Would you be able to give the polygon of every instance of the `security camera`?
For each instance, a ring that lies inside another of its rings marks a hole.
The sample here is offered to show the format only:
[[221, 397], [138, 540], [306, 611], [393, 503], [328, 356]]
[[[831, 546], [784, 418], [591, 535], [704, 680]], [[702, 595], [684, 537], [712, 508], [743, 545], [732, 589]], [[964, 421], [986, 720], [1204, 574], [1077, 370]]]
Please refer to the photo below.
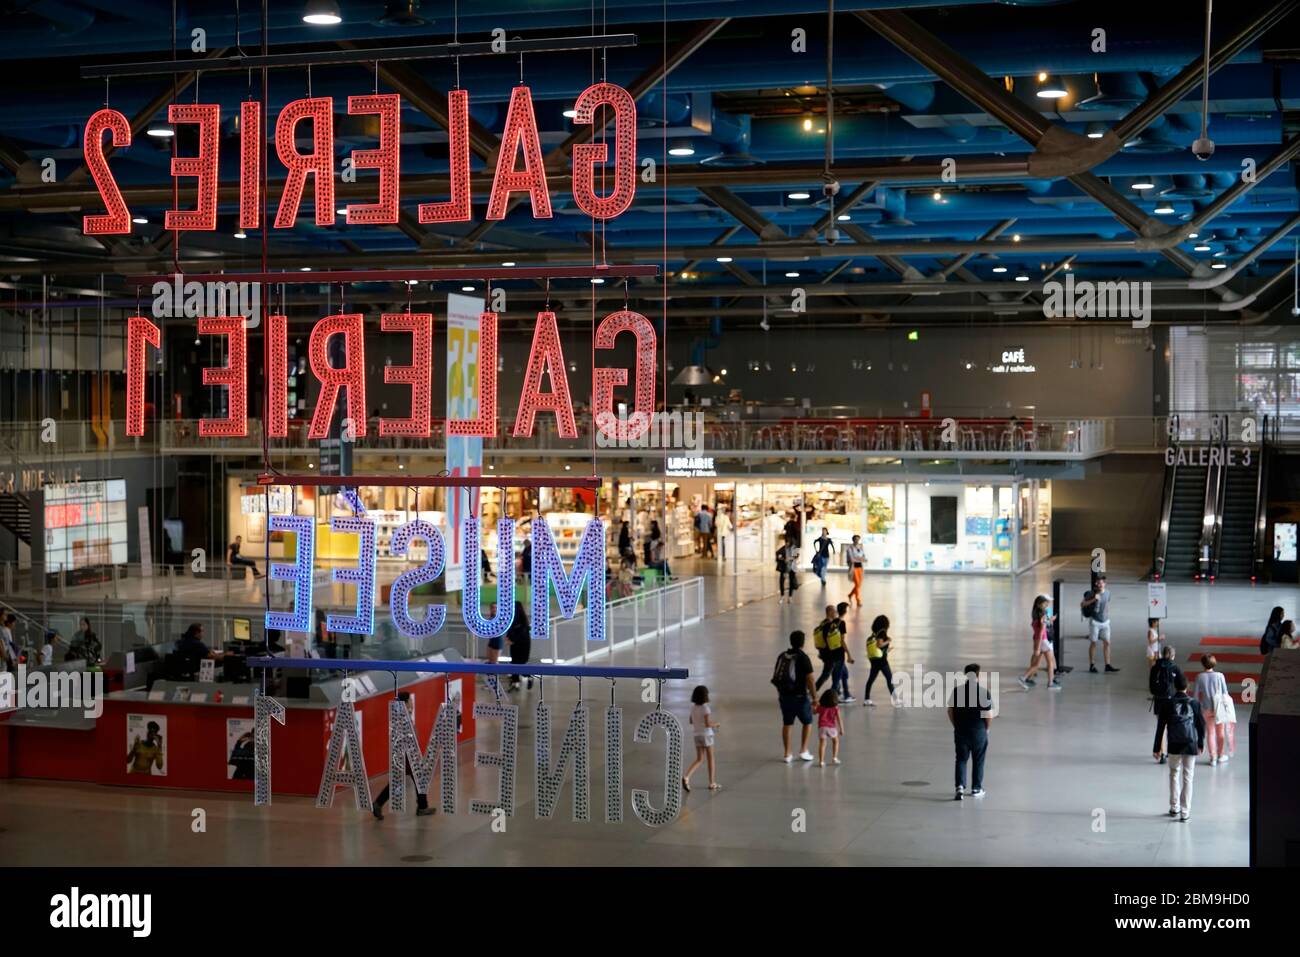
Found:
[[1191, 149], [1196, 158], [1203, 161], [1207, 160], [1214, 154], [1215, 148], [1215, 144], [1213, 140], [1207, 137], [1201, 137], [1196, 139], [1192, 145]]
[[828, 175], [824, 179], [822, 187], [823, 194], [828, 197], [833, 197], [837, 195], [840, 190], [840, 183], [836, 180]]
[[841, 237], [840, 232], [837, 227], [831, 226], [825, 230], [824, 236], [826, 243], [833, 245], [839, 242]]
[[765, 317], [760, 320], [759, 326], [765, 332], [770, 330], [770, 325]]

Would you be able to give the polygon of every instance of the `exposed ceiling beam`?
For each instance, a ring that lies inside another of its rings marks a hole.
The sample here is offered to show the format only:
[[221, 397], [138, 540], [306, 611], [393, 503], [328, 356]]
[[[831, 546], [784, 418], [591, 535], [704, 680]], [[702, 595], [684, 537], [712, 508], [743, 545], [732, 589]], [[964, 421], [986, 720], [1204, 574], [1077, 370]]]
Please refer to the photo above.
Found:
[[723, 186], [710, 186], [700, 188], [700, 193], [750, 231], [762, 242], [773, 242], [787, 238], [784, 231], [761, 214], [749, 203]]

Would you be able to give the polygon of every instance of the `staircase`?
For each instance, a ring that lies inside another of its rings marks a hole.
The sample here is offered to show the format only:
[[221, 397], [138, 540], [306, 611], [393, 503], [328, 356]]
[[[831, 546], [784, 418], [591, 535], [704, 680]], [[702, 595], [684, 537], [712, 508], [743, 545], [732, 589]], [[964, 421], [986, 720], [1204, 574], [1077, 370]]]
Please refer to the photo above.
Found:
[[32, 542], [31, 508], [28, 499], [22, 494], [11, 492], [0, 492], [0, 526], [10, 531], [21, 541], [30, 546]]
[[1164, 579], [1169, 580], [1192, 580], [1199, 572], [1199, 544], [1202, 537], [1208, 468], [1204, 466], [1182, 466], [1176, 468], [1164, 568]]
[[1254, 573], [1254, 552], [1259, 460], [1255, 455], [1250, 465], [1235, 464], [1225, 467], [1226, 486], [1220, 535], [1218, 578], [1246, 580]]

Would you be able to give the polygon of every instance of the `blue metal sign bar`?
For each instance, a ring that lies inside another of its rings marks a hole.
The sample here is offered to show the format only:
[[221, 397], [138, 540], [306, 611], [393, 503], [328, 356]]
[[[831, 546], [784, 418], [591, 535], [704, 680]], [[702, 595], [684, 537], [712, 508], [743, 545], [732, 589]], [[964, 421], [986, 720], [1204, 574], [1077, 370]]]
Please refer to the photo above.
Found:
[[689, 677], [689, 669], [682, 668], [613, 667], [548, 664], [529, 664], [470, 662], [445, 662], [421, 660], [407, 660], [399, 661], [362, 659], [251, 657], [247, 659], [248, 666], [303, 670], [406, 672], [427, 673], [547, 676], [585, 678], [675, 680]]

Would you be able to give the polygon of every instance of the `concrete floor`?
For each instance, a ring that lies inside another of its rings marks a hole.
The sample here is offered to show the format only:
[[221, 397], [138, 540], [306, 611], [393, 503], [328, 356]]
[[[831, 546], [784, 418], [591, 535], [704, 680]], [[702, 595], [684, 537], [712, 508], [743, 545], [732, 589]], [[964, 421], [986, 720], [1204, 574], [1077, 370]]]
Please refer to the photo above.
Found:
[[[1088, 675], [1083, 621], [1071, 610], [1087, 583], [1084, 560], [1053, 559], [1015, 579], [949, 575], [875, 575], [866, 580], [866, 607], [854, 614], [851, 647], [861, 658], [864, 627], [880, 611], [894, 620], [893, 669], [958, 670], [971, 660], [1000, 673], [1001, 715], [994, 721], [983, 801], [952, 802], [952, 743], [945, 712], [939, 708], [893, 709], [881, 688], [875, 709], [848, 705], [842, 767], [781, 763], [780, 721], [769, 673], [790, 629], [812, 630], [825, 599], [839, 600], [847, 591], [842, 574], [824, 593], [808, 575], [792, 607], [769, 598], [749, 602], [668, 638], [667, 661], [690, 668], [691, 679], [668, 686], [664, 705], [685, 720], [694, 684], [709, 685], [717, 720], [719, 792], [710, 795], [702, 768], [677, 822], [655, 830], [636, 821], [627, 802], [624, 824], [604, 825], [603, 706], [610, 699], [606, 682], [587, 681], [584, 691], [592, 706], [592, 824], [568, 821], [569, 787], [564, 787], [554, 821], [533, 819], [532, 712], [521, 713], [517, 810], [504, 833], [493, 833], [490, 818], [467, 813], [470, 797], [487, 798], [495, 787], [495, 772], [474, 769], [472, 748], [462, 748], [459, 814], [426, 818], [389, 814], [382, 824], [356, 811], [345, 791], [330, 810], [316, 810], [307, 799], [277, 798], [272, 808], [256, 809], [248, 798], [196, 792], [134, 790], [25, 781], [0, 781], [0, 860], [13, 864], [725, 864], [1190, 866], [1247, 864], [1247, 706], [1238, 706], [1238, 758], [1226, 767], [1198, 766], [1192, 821], [1181, 825], [1167, 818], [1167, 771], [1152, 761], [1144, 650], [1146, 587], [1133, 571], [1112, 570], [1115, 675]], [[1273, 604], [1295, 609], [1300, 588], [1170, 584], [1167, 634], [1185, 668], [1204, 636], [1257, 636]], [[1065, 577], [1066, 663], [1077, 666], [1060, 693], [1020, 690], [1014, 679], [1026, 664], [1030, 602], [1057, 577]], [[631, 684], [616, 691], [625, 713], [625, 788], [648, 787], [657, 803], [663, 747], [631, 744], [634, 719], [647, 709]], [[665, 650], [652, 640], [617, 662], [658, 664]], [[576, 681], [548, 681], [547, 701], [572, 703]], [[484, 721], [479, 734], [485, 750], [496, 750], [496, 724]], [[192, 810], [202, 807], [208, 816], [206, 833], [191, 832]], [[724, 603], [729, 582], [711, 578], [715, 607]], [[853, 668], [853, 691], [860, 696], [865, 667]], [[531, 707], [537, 691], [516, 698]], [[798, 816], [806, 817], [806, 830], [791, 827]]]

